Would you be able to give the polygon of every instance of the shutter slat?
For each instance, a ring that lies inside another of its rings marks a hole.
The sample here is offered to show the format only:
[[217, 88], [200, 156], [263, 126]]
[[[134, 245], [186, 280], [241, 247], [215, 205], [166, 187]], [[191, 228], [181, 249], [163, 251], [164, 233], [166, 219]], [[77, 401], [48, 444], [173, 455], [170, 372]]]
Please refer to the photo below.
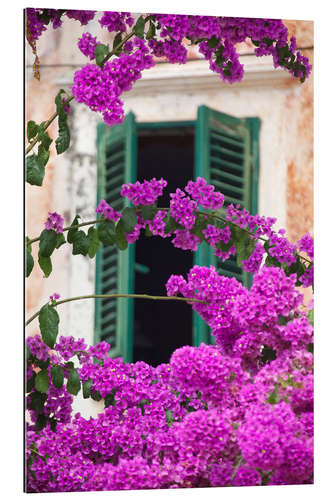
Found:
[[[111, 165], [112, 167], [112, 177], [116, 175], [119, 172], [121, 172], [123, 175], [124, 163], [123, 161], [117, 164], [113, 165]], [[107, 174], [106, 179], [107, 182], [109, 180], [109, 176]]]
[[[236, 160], [234, 161], [239, 160], [239, 164], [242, 164], [244, 158], [242, 154], [238, 153], [224, 147], [218, 146], [214, 144], [211, 144], [211, 153], [212, 151], [228, 157], [231, 157], [231, 161], [232, 159]], [[215, 156], [213, 153], [212, 156]]]
[[103, 257], [103, 268], [109, 268], [107, 267], [111, 264], [114, 265], [114, 264], [117, 259], [117, 254], [112, 254], [109, 256], [107, 256], [106, 253]]
[[102, 292], [105, 293], [111, 293], [111, 290], [116, 290], [117, 280], [117, 271], [113, 269], [111, 269], [109, 273], [105, 271], [103, 271], [103, 290], [107, 290], [110, 292]]
[[[135, 182], [136, 174], [136, 127], [134, 114], [130, 113], [121, 125], [110, 128], [103, 124], [99, 125], [98, 134], [98, 202], [103, 197], [115, 210], [120, 211], [129, 204], [128, 200], [120, 196], [120, 190], [124, 183]], [[122, 356], [125, 362], [132, 362], [133, 310], [133, 299], [102, 299], [95, 302], [95, 342], [106, 340], [112, 348], [111, 355]], [[130, 245], [126, 251], [119, 251], [115, 245], [111, 247], [101, 247], [97, 253], [96, 262], [96, 294], [105, 294], [120, 293], [129, 294], [134, 292], [134, 245]]]
[[[201, 106], [198, 111], [198, 116], [196, 124], [195, 147], [195, 177], [203, 177], [209, 183], [214, 185], [216, 190], [222, 192], [225, 197], [224, 208], [230, 204], [239, 205], [251, 210], [251, 200], [255, 190], [251, 183], [251, 163], [253, 158], [251, 142], [251, 121], [256, 119], [240, 119], [213, 110], [205, 106]], [[249, 284], [249, 275], [237, 266], [236, 258], [232, 257], [224, 262], [214, 255], [214, 249], [205, 245], [200, 245], [194, 257], [195, 264], [202, 266], [214, 265], [221, 275], [235, 278], [244, 284]], [[194, 344], [198, 345], [202, 342], [211, 343], [212, 341], [207, 324], [194, 313]], [[258, 140], [255, 145], [258, 149]]]
[[[109, 167], [111, 166], [113, 169], [113, 165], [118, 165], [116, 164], [124, 163], [124, 152], [123, 150], [117, 151], [118, 150], [112, 151], [112, 150], [108, 152], [107, 153], [108, 156], [106, 162], [106, 166]], [[124, 147], [124, 144], [122, 144], [121, 147]]]
[[[108, 321], [113, 320], [115, 319], [117, 314], [115, 313], [117, 312], [112, 312], [108, 314], [103, 314], [102, 315], [102, 322], [103, 324]], [[102, 312], [104, 313], [104, 311]]]
[[236, 183], [242, 187], [243, 186], [243, 182], [240, 176], [235, 175], [212, 167], [211, 170], [212, 177], [213, 176], [219, 177], [223, 180], [225, 179], [228, 181]]
[[227, 131], [222, 128], [218, 128], [211, 125], [210, 128], [211, 134], [214, 133], [218, 136], [222, 137], [221, 136], [226, 138], [231, 143], [237, 146], [241, 145], [243, 148], [243, 137], [237, 134], [234, 130], [230, 129]]
[[238, 140], [236, 140], [233, 138], [220, 133], [212, 132], [211, 135], [212, 138], [225, 143], [229, 144], [238, 148], [239, 149], [244, 150], [244, 146], [242, 142], [242, 139]]
[[112, 299], [105, 299], [109, 301], [107, 303], [106, 301], [103, 305], [102, 315], [105, 315], [112, 311], [112, 312], [116, 311], [117, 307], [116, 306], [116, 300]]
[[[119, 189], [119, 184], [121, 183], [122, 185], [123, 181], [123, 174], [120, 174], [116, 176], [109, 179], [111, 180], [107, 180], [106, 184], [106, 188], [107, 196], [110, 196], [111, 194], [115, 194], [115, 191]], [[119, 193], [118, 191], [118, 195], [119, 197]], [[110, 194], [109, 192], [110, 189]]]
[[243, 167], [241, 165], [233, 163], [229, 161], [215, 156], [211, 156], [211, 162], [213, 163], [217, 163], [219, 167], [220, 166], [227, 169], [226, 172], [230, 171], [228, 169], [231, 169], [231, 173], [240, 175], [243, 171]]
[[235, 186], [222, 181], [220, 181], [213, 177], [212, 182], [217, 189], [222, 193], [227, 192], [229, 192], [230, 196], [233, 196], [233, 192], [236, 197], [243, 199], [244, 195], [244, 189]]

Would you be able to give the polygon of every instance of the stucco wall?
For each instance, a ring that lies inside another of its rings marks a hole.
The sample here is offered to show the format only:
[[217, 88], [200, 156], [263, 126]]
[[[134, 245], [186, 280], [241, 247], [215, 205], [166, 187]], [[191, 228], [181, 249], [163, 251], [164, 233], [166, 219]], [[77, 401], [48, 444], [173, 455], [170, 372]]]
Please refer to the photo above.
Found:
[[[138, 122], [195, 119], [198, 106], [203, 104], [238, 117], [257, 116], [261, 119], [260, 147], [259, 213], [278, 217], [279, 227], [286, 227], [288, 235], [293, 242], [313, 226], [313, 77], [302, 85], [281, 70], [274, 70], [270, 58], [255, 58], [247, 45], [243, 43], [241, 62], [245, 63], [246, 77], [242, 83], [230, 86], [221, 82], [218, 77], [209, 72], [205, 61], [193, 59], [186, 65], [159, 64], [147, 72], [131, 91], [124, 95], [125, 109], [134, 112]], [[66, 223], [70, 223], [76, 213], [80, 213], [83, 221], [93, 218], [96, 199], [96, 126], [100, 118], [83, 105], [73, 103], [70, 118], [72, 139], [70, 148], [65, 154], [58, 156], [52, 151], [43, 188], [26, 185], [26, 233], [32, 237], [40, 234], [49, 209], [65, 214]], [[39, 122], [46, 119], [54, 112], [54, 97], [60, 88], [69, 88], [75, 69], [87, 62], [74, 43], [82, 31], [79, 22], [66, 20], [62, 28], [45, 32], [37, 46], [41, 63], [41, 82], [33, 79], [31, 65], [33, 61], [29, 46], [26, 51], [26, 118]], [[94, 262], [82, 256], [72, 256], [68, 247], [64, 244], [52, 257], [53, 267], [58, 271], [45, 280], [36, 264], [27, 285], [27, 311], [31, 314], [42, 305], [50, 294], [56, 291], [64, 297], [92, 293], [94, 289]], [[91, 300], [60, 305], [61, 334], [85, 337], [87, 341], [92, 342], [94, 305]], [[288, 25], [292, 33], [297, 35], [298, 46], [311, 48], [303, 52], [311, 59], [313, 54], [313, 22], [289, 21]], [[108, 33], [100, 34], [99, 24], [90, 22], [87, 29], [102, 41], [108, 41]], [[37, 328], [37, 321], [29, 325], [28, 331], [33, 334]], [[49, 130], [51, 137], [56, 137], [56, 123]]]

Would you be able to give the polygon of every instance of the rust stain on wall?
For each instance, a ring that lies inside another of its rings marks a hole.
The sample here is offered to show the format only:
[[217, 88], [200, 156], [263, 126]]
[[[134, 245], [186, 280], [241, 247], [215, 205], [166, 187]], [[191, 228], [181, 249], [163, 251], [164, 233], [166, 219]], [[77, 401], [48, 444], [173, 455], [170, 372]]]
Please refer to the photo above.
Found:
[[[313, 79], [311, 76], [309, 80], [301, 89], [297, 97], [297, 104], [298, 112], [295, 114], [295, 106], [291, 110], [290, 119], [294, 121], [293, 132], [296, 135], [293, 144], [294, 149], [292, 158], [288, 161], [286, 202], [287, 204], [287, 230], [289, 238], [294, 242], [298, 240], [302, 235], [308, 231], [313, 234]], [[306, 51], [306, 55], [311, 62], [313, 58], [312, 51]]]

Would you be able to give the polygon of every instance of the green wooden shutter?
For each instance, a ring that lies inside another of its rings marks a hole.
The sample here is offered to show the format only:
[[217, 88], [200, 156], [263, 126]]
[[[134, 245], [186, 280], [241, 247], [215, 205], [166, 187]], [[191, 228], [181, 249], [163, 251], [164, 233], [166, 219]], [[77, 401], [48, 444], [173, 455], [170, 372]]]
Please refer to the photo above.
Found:
[[[137, 138], [135, 117], [133, 113], [129, 113], [122, 124], [111, 128], [103, 124], [99, 124], [97, 140], [98, 152], [98, 178], [97, 201], [103, 198], [116, 210], [120, 211], [130, 203], [127, 199], [120, 196], [121, 185], [125, 183], [136, 182]], [[120, 298], [118, 299], [96, 299], [95, 304], [95, 333], [94, 338], [95, 342], [104, 340], [111, 344], [111, 356], [122, 356], [125, 362], [132, 362], [133, 340], [133, 318], [134, 310], [133, 299]], [[105, 247], [101, 245], [96, 257], [96, 294], [127, 293], [134, 293], [134, 266], [135, 244], [130, 244], [126, 251], [119, 251], [115, 245]]]
[[[231, 203], [239, 204], [253, 213], [257, 212], [257, 194], [259, 159], [258, 138], [260, 122], [258, 118], [251, 118], [239, 119], [211, 109], [205, 106], [199, 106], [195, 132], [195, 164], [194, 177], [204, 177], [209, 184], [213, 184], [216, 190], [222, 192], [225, 197], [225, 206]], [[250, 285], [251, 276], [236, 265], [236, 258], [231, 258], [224, 262], [214, 256], [214, 250], [203, 242], [195, 254], [194, 261], [195, 265], [214, 265], [221, 274], [230, 277], [235, 277], [246, 286]], [[211, 338], [207, 326], [195, 311], [193, 320], [194, 328], [193, 339], [194, 345], [198, 345], [202, 342], [211, 343]]]

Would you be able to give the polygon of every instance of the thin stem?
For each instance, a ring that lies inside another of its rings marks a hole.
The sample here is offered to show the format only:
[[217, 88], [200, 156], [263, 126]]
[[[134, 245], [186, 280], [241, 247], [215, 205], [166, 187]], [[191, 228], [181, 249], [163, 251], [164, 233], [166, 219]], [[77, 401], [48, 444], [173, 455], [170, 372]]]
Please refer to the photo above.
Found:
[[[229, 223], [235, 226], [239, 227], [237, 224], [222, 217], [215, 214], [208, 214], [204, 212], [200, 211], [196, 213], [203, 215], [207, 215], [213, 217], [226, 223], [229, 224]], [[297, 252], [296, 251], [296, 255], [298, 255], [300, 259], [301, 259], [311, 264], [313, 262], [312, 261], [301, 255]], [[260, 236], [256, 238], [266, 243], [269, 240]], [[253, 235], [253, 233], [249, 230], [245, 228], [239, 228], [242, 230], [246, 232], [251, 235]], [[157, 208], [160, 210], [168, 210], [168, 208]]]
[[[55, 119], [58, 115], [58, 114], [56, 111], [45, 123], [43, 127], [43, 131], [45, 131]], [[36, 137], [30, 144], [27, 148], [25, 154], [26, 155], [31, 151], [38, 141], [38, 137]], [[72, 94], [65, 102], [65, 104], [69, 104], [74, 98], [74, 97]]]
[[[74, 228], [77, 228], [93, 224], [98, 223], [104, 222], [106, 220], [104, 219], [95, 219], [97, 220], [89, 221], [72, 226], [68, 226], [64, 228], [63, 227], [63, 231], [67, 231]], [[26, 245], [30, 245], [30, 244], [40, 240], [40, 236], [32, 239], [30, 239], [28, 237], [28, 241], [26, 241]]]
[[[204, 300], [172, 296], [171, 297], [165, 296], [153, 296], [146, 294], [92, 294], [86, 295], [73, 297], [65, 299], [58, 301], [51, 305], [55, 307], [61, 304], [73, 301], [93, 298], [94, 299], [103, 299], [108, 298], [112, 299], [117, 298], [129, 298], [142, 299], [159, 300], [163, 300], [167, 301], [169, 300], [187, 302], [192, 302], [206, 304]], [[27, 320], [25, 324], [26, 326], [39, 316], [41, 310], [37, 312]]]
[[[110, 53], [106, 55], [101, 64], [102, 68], [105, 64], [123, 45], [135, 35], [135, 33], [133, 29], [129, 34], [127, 34], [123, 40], [115, 47], [113, 49]], [[145, 19], [145, 25], [151, 18], [151, 16], [147, 16]]]
[[102, 68], [108, 60], [121, 48], [124, 44], [125, 43], [133, 37], [135, 33], [133, 31], [129, 33], [110, 53], [106, 55], [101, 64]]
[[[96, 220], [90, 221], [76, 225], [63, 228], [63, 231], [67, 231], [72, 228], [76, 228], [88, 225], [97, 223], [102, 222], [105, 220], [103, 219], [98, 219]], [[222, 221], [222, 222], [229, 223], [235, 226], [240, 227], [235, 224], [235, 223], [215, 214], [208, 214], [204, 212], [200, 211], [196, 213], [203, 215], [208, 215]], [[301, 259], [311, 264], [313, 262], [312, 261], [303, 256], [296, 252], [296, 253], [299, 257]], [[39, 241], [40, 237], [35, 238], [27, 241], [26, 245], [33, 243], [37, 241]], [[253, 234], [251, 231], [245, 228], [239, 228], [242, 230], [246, 232], [251, 235]], [[162, 210], [167, 211], [170, 209], [166, 207], [158, 207], [158, 210]], [[262, 241], [266, 242], [270, 240], [268, 240], [262, 237], [257, 237]]]
[[234, 468], [233, 472], [231, 476], [231, 480], [233, 480], [237, 472], [240, 467], [244, 462], [243, 463], [243, 458], [244, 457], [240, 456], [239, 457], [234, 467]]
[[[102, 68], [106, 62], [131, 38], [135, 35], [135, 33], [133, 29], [112, 51], [108, 54], [107, 55], [102, 62], [101, 64]], [[55, 119], [58, 115], [56, 111], [45, 123], [43, 127], [43, 131], [45, 131]], [[31, 151], [38, 141], [38, 140], [37, 136], [29, 145], [26, 149], [25, 154], [26, 155]], [[65, 102], [65, 104], [66, 104], [70, 103], [74, 98], [72, 94]], [[150, 19], [150, 15], [145, 19], [145, 23]]]

